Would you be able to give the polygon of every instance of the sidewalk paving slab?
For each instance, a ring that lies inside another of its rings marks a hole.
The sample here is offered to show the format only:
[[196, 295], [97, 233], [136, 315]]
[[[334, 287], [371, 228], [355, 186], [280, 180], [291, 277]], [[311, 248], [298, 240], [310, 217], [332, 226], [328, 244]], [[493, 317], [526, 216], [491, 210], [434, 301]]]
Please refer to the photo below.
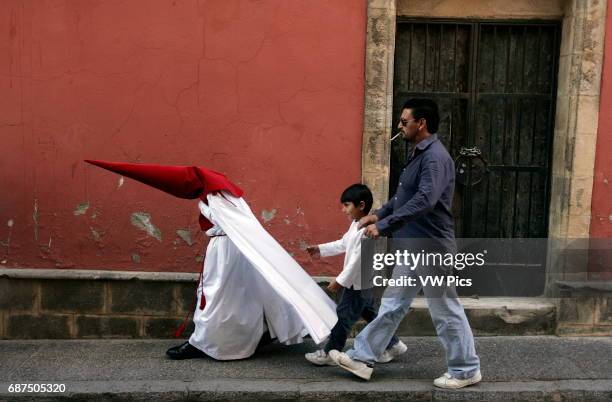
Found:
[[[476, 338], [477, 349], [482, 361], [483, 383], [456, 392], [433, 388], [432, 379], [445, 372], [444, 353], [436, 337], [403, 337], [409, 351], [395, 362], [376, 366], [371, 382], [365, 382], [336, 367], [316, 367], [305, 361], [303, 354], [316, 348], [311, 342], [293, 346], [269, 345], [250, 359], [222, 362], [207, 358], [173, 362], [164, 356], [165, 349], [180, 342], [173, 340], [72, 340], [0, 341], [0, 401], [36, 400], [93, 400], [97, 401], [118, 400], [252, 400], [412, 400], [435, 401], [460, 400], [495, 401], [572, 401], [577, 400], [612, 401], [612, 338], [602, 338], [538, 336]], [[8, 392], [8, 385], [16, 383], [61, 383], [66, 385], [66, 392], [54, 394], [17, 394]]]

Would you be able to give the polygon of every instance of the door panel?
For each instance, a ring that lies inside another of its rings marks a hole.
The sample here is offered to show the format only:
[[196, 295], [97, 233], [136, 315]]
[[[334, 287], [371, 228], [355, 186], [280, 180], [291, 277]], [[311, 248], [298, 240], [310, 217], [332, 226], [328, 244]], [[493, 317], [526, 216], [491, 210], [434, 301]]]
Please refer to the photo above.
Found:
[[[511, 22], [456, 20], [458, 21], [414, 20], [398, 20], [396, 44], [394, 82], [394, 134], [403, 102], [410, 97], [426, 97], [438, 101], [441, 122], [438, 135], [456, 162], [457, 180], [453, 209], [457, 237], [486, 238], [530, 238], [547, 236], [551, 157], [560, 31], [560, 23], [523, 21]], [[405, 142], [399, 139], [392, 144], [390, 186], [392, 196], [410, 150]], [[543, 278], [538, 284], [519, 290], [520, 295], [537, 294], [544, 285]], [[502, 288], [478, 289], [478, 294], [509, 294]], [[502, 277], [495, 277], [495, 283], [503, 283]], [[544, 278], [541, 271], [532, 277]]]

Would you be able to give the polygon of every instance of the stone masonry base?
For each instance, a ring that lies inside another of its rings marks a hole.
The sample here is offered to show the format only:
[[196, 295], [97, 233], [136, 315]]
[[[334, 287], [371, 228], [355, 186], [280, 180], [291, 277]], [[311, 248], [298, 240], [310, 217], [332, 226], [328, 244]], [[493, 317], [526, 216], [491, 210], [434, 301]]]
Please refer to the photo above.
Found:
[[[0, 269], [0, 339], [66, 339], [89, 338], [170, 338], [192, 308], [198, 274], [38, 269]], [[463, 298], [462, 302], [475, 335], [539, 335], [555, 333], [573, 335], [612, 335], [611, 297], [601, 292], [592, 297], [583, 290], [579, 296], [555, 300], [540, 298]], [[413, 308], [399, 327], [398, 336], [423, 336], [435, 334], [425, 300], [418, 298], [413, 304]], [[187, 337], [193, 330], [193, 324], [190, 320], [181, 338]], [[329, 278], [314, 278], [323, 286], [327, 285]], [[366, 323], [360, 322], [354, 329], [353, 335]]]

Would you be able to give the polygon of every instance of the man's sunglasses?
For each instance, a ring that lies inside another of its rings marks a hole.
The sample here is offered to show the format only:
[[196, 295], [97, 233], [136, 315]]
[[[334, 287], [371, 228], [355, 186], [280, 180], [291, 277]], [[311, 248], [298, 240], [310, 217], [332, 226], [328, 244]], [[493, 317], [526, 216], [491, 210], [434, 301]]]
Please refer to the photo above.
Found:
[[401, 118], [400, 120], [400, 124], [405, 127], [406, 127], [409, 122], [414, 121], [421, 120], [419, 119], [412, 119], [408, 120]]

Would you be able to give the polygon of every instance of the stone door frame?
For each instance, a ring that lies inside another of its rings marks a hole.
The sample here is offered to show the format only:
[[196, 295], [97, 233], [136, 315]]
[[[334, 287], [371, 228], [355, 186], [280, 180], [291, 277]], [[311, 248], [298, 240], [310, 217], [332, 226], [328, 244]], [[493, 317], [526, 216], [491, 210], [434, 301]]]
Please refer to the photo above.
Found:
[[[470, 10], [460, 7], [462, 15], [449, 15], [448, 11], [456, 0], [447, 0], [449, 7], [439, 7], [419, 13], [417, 17], [430, 18], [450, 17], [455, 18], [513, 18], [558, 19], [562, 21], [562, 37], [560, 50], [553, 146], [549, 218], [549, 238], [565, 240], [590, 237], [591, 205], [598, 123], [601, 77], [603, 62], [606, 8], [606, 0], [551, 0], [540, 9], [514, 10], [508, 8], [521, 6], [520, 2], [510, 5], [503, 0], [489, 1], [489, 14], [483, 9], [473, 10], [475, 14], [470, 14]], [[380, 206], [388, 197], [390, 150], [393, 98], [393, 76], [396, 22], [399, 7], [403, 14], [413, 0], [367, 0], [367, 25], [365, 59], [365, 101], [362, 158], [362, 181], [372, 189], [375, 207]], [[585, 280], [587, 260], [571, 267], [560, 264], [548, 265], [549, 289], [552, 278], [559, 279]]]

